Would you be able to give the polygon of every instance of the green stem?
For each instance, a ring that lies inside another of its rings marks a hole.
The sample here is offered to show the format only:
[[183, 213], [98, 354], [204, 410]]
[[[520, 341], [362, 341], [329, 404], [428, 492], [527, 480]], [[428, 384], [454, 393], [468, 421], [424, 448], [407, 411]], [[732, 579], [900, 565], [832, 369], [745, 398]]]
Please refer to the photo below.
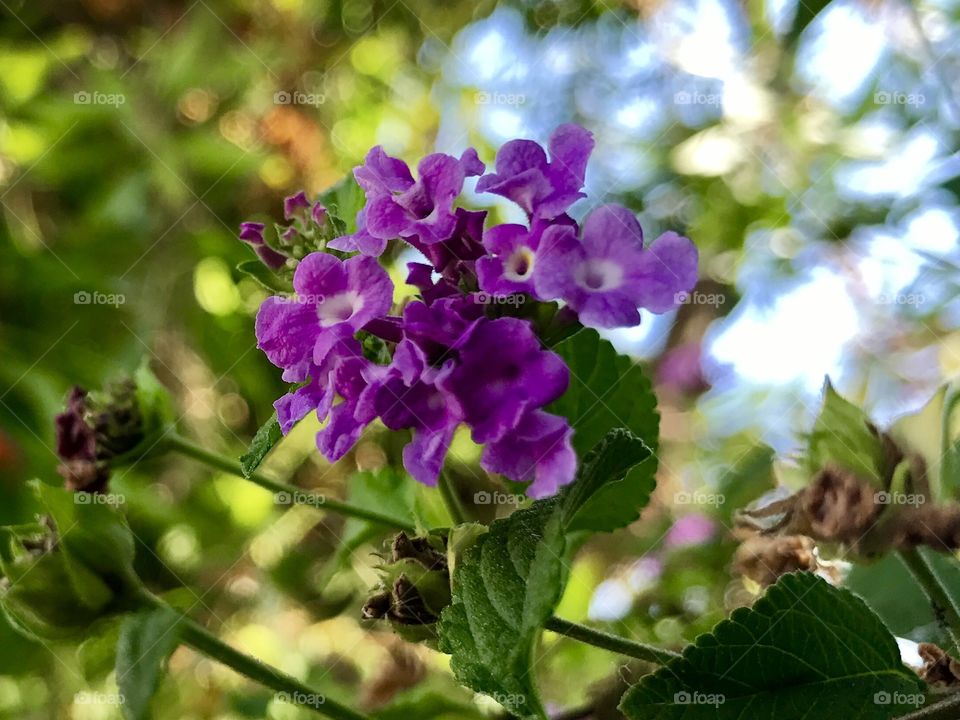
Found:
[[[340, 704], [291, 676], [270, 665], [264, 663], [229, 646], [213, 634], [186, 616], [182, 616], [178, 629], [180, 641], [200, 653], [229, 667], [238, 673], [285, 696], [288, 702], [312, 710], [318, 714], [336, 720], [370, 720], [369, 717]], [[146, 600], [155, 607], [169, 607], [164, 601], [150, 595]]]
[[678, 653], [617, 636], [553, 616], [543, 625], [547, 629], [579, 641], [620, 654], [657, 664], [664, 665], [673, 660], [681, 657]]
[[922, 709], [917, 710], [906, 715], [901, 716], [899, 720], [956, 720], [960, 715], [960, 694], [956, 694], [936, 703]]
[[905, 565], [926, 595], [938, 623], [948, 634], [955, 648], [960, 648], [960, 613], [929, 562], [917, 548], [901, 549], [898, 554]]
[[468, 515], [450, 475], [446, 470], [442, 470], [438, 480], [438, 487], [445, 506], [455, 526], [468, 521]]
[[412, 533], [417, 532], [413, 526], [381, 513], [346, 502], [329, 498], [322, 494], [310, 492], [289, 484], [274, 480], [258, 472], [251, 473], [248, 477], [243, 474], [239, 461], [223, 456], [199, 446], [174, 433], [165, 440], [169, 448], [203, 463], [213, 468], [245, 479], [275, 494], [282, 494], [288, 497], [291, 502], [317, 508], [368, 521]]

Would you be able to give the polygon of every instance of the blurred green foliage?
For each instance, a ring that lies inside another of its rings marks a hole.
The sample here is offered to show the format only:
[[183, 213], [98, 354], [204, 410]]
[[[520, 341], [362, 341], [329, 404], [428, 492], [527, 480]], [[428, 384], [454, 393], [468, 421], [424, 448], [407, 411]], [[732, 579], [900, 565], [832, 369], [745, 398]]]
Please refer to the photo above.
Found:
[[[235, 267], [253, 256], [235, 237], [238, 223], [252, 216], [278, 218], [283, 197], [302, 187], [315, 194], [333, 184], [386, 136], [407, 159], [432, 151], [442, 124], [440, 70], [423, 57], [496, 8], [495, 2], [238, 0], [184, 2], [4, 0], [0, 31], [0, 525], [24, 520], [37, 511], [24, 482], [33, 477], [57, 484], [52, 420], [72, 384], [94, 387], [137, 366], [144, 356], [174, 395], [183, 432], [234, 457], [242, 452], [283, 388], [279, 375], [254, 347], [253, 316], [265, 292]], [[499, 712], [455, 686], [438, 654], [401, 648], [388, 632], [371, 632], [356, 621], [383, 538], [376, 530], [299, 508], [280, 514], [266, 491], [179, 459], [150, 459], [113, 478], [137, 540], [137, 569], [150, 585], [230, 641], [346, 700], [384, 710], [380, 716], [472, 718]], [[596, 589], [603, 581], [629, 589], [629, 610], [608, 629], [675, 648], [692, 639], [751, 596], [728, 572], [734, 543], [726, 531], [732, 511], [769, 487], [771, 454], [747, 433], [693, 452], [674, 449], [693, 432], [689, 400], [660, 391], [666, 405], [660, 496], [641, 521], [623, 533], [596, 537], [575, 562], [559, 614], [577, 622], [587, 618]], [[858, 225], [884, 222], [889, 208], [865, 205], [852, 211], [823, 188], [803, 200], [779, 180], [770, 182], [766, 159], [783, 160], [801, 193], [824, 165], [832, 167], [843, 153], [805, 126], [804, 100], [788, 82], [797, 38], [812, 16], [800, 15], [785, 39], [769, 33], [757, 3], [748, 3], [754, 53], [777, 69], [767, 80], [779, 93], [774, 138], [738, 128], [747, 159], [731, 172], [702, 172], [685, 166], [677, 151], [698, 129], [678, 123], [649, 144], [652, 177], [665, 193], [682, 185], [682, 201], [657, 214], [657, 222], [678, 224], [701, 245], [708, 276], [731, 300], [715, 314], [726, 314], [738, 294], [732, 280], [745, 240], [753, 230], [785, 227], [811, 203], [829, 221], [811, 234], [843, 242]], [[116, 693], [112, 672], [116, 627], [80, 645], [47, 645], [23, 640], [0, 619], [0, 719], [120, 718], [120, 708], [76, 693]], [[155, 702], [157, 718], [307, 718], [196, 655], [178, 650]], [[271, 469], [338, 497], [371, 491], [354, 467], [370, 467], [398, 451], [389, 438], [369, 438], [346, 464], [329, 469], [311, 453], [313, 427], [296, 429]], [[549, 705], [568, 708], [585, 703], [585, 689], [617, 682], [618, 672], [604, 652], [548, 635], [537, 666]], [[634, 23], [653, 12], [653, 2], [516, 1], [533, 38], [604, 22]], [[675, 516], [695, 508], [670, 508], [668, 498], [689, 479], [675, 468], [700, 461], [729, 502], [701, 509], [716, 520], [715, 531], [698, 545], [663, 547]], [[892, 606], [867, 573], [854, 584], [893, 618], [896, 631], [923, 638], [928, 617]], [[682, 310], [669, 344], [700, 340], [713, 315], [692, 306]], [[657, 211], [656, 201], [636, 188], [611, 193], [638, 210]], [[468, 117], [467, 134], [489, 161], [490, 143]], [[456, 445], [464, 469], [476, 462], [476, 448], [461, 437]], [[637, 559], [655, 559], [647, 579]], [[805, 14], [823, 5], [801, 3]], [[417, 503], [430, 504], [419, 487]]]

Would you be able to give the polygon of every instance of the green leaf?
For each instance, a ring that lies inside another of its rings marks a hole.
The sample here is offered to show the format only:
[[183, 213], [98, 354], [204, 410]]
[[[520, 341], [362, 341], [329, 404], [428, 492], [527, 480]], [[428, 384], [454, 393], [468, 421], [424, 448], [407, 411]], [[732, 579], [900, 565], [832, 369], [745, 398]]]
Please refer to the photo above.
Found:
[[796, 44], [800, 36], [807, 27], [812, 23], [815, 18], [823, 12], [830, 3], [830, 0], [798, 0], [793, 21], [789, 31], [785, 38], [785, 44], [791, 48]]
[[117, 646], [116, 667], [116, 678], [119, 690], [124, 699], [123, 710], [126, 720], [145, 720], [150, 717], [150, 701], [157, 687], [167, 659], [179, 643], [179, 626], [182, 616], [168, 606], [143, 611], [127, 617], [122, 624]]
[[264, 289], [272, 294], [281, 293], [288, 293], [292, 291], [292, 286], [289, 282], [285, 282], [277, 275], [259, 260], [248, 260], [238, 264], [236, 267], [238, 271], [246, 275], [255, 281]]
[[327, 209], [332, 223], [340, 235], [356, 232], [356, 216], [365, 204], [365, 195], [353, 176], [349, 174], [336, 184], [321, 194], [318, 199]]
[[551, 616], [567, 579], [566, 546], [561, 521], [562, 511], [557, 499], [538, 502], [492, 524], [488, 532], [477, 537], [475, 543], [463, 552], [453, 576], [453, 601], [443, 612], [439, 625], [439, 649], [451, 655], [451, 667], [458, 681], [474, 690], [490, 696], [513, 713], [524, 718], [546, 718], [545, 713], [534, 683], [532, 655], [544, 621]]
[[[622, 484], [627, 473], [635, 466], [650, 459], [653, 453], [640, 438], [624, 428], [614, 428], [603, 439], [582, 461], [577, 477], [564, 494], [563, 507], [563, 526], [570, 530], [604, 530], [614, 522], [607, 522], [611, 517], [608, 504], [594, 502], [595, 497], [611, 492], [612, 487]], [[653, 478], [649, 477], [644, 506], [654, 486]], [[635, 487], [630, 489], [639, 500], [643, 488]]]
[[655, 484], [659, 427], [656, 397], [640, 366], [627, 357], [618, 354], [610, 343], [602, 339], [596, 331], [587, 329], [579, 332], [555, 346], [554, 350], [564, 359], [570, 369], [570, 385], [565, 394], [547, 409], [552, 412], [567, 417], [574, 429], [573, 445], [579, 457], [585, 458], [613, 428], [625, 428], [642, 441], [650, 451], [649, 456], [627, 472], [623, 480], [607, 484], [586, 501], [573, 520], [570, 529], [609, 531], [628, 525], [639, 517], [639, 512], [647, 503]]
[[116, 589], [139, 589], [141, 584], [134, 569], [135, 541], [124, 516], [115, 506], [95, 502], [92, 493], [74, 493], [35, 481], [31, 482], [38, 497], [56, 524], [59, 535], [59, 548], [71, 557], [95, 572], [99, 577], [109, 580]]
[[923, 702], [923, 682], [901, 663], [898, 647], [891, 633], [861, 599], [847, 591], [832, 586], [813, 574], [784, 575], [752, 608], [741, 608], [686, 649], [682, 657], [644, 679], [625, 694], [619, 708], [632, 720], [739, 720], [799, 720], [815, 717], [846, 718], [853, 720], [882, 720], [904, 714]]
[[[416, 488], [411, 478], [405, 473], [388, 467], [373, 471], [365, 471], [354, 474], [349, 480], [348, 499], [354, 505], [373, 508], [397, 521], [398, 526], [417, 526], [414, 510]], [[334, 558], [334, 568], [338, 570], [348, 565], [355, 550], [364, 543], [395, 531], [380, 524], [349, 517], [345, 524], [342, 539]]]
[[241, 470], [244, 476], [248, 478], [257, 469], [271, 449], [281, 440], [283, 436], [275, 412], [268, 421], [258, 429], [247, 452], [240, 457]]
[[827, 465], [834, 465], [871, 481], [876, 487], [881, 488], [883, 450], [881, 440], [864, 411], [840, 396], [827, 379], [824, 388], [824, 398], [822, 408], [809, 437], [807, 456], [807, 468], [812, 476]]
[[30, 485], [52, 523], [0, 529], [0, 570], [9, 581], [9, 586], [0, 589], [0, 602], [11, 621], [24, 634], [41, 638], [61, 638], [88, 632], [94, 623], [128, 609], [143, 588], [134, 570], [134, 540], [122, 514], [110, 505], [95, 503], [91, 494], [70, 492], [32, 480]]

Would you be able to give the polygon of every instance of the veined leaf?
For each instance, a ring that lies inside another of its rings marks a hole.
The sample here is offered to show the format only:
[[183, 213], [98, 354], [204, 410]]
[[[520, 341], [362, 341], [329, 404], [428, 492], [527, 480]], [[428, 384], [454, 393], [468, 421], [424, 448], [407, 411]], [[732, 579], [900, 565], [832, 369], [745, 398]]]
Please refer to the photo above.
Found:
[[571, 521], [570, 530], [611, 531], [628, 525], [639, 517], [639, 512], [646, 504], [655, 484], [659, 423], [656, 398], [640, 366], [629, 358], [618, 354], [610, 343], [601, 339], [596, 330], [581, 331], [557, 345], [554, 349], [565, 361], [570, 369], [570, 386], [564, 395], [550, 406], [547, 410], [567, 417], [574, 429], [573, 445], [582, 460], [615, 428], [625, 428], [642, 441], [651, 452], [635, 466], [627, 469], [624, 479], [606, 485], [591, 495]]
[[[607, 502], [597, 502], [596, 498], [609, 498], [613, 492], [625, 493], [623, 489], [616, 487], [622, 484], [627, 473], [638, 464], [650, 461], [653, 452], [642, 440], [625, 428], [612, 429], [582, 461], [577, 478], [564, 494], [563, 507], [563, 523], [565, 529], [574, 530], [606, 529], [607, 524], [614, 525]], [[653, 478], [649, 476], [649, 483], [632, 487], [628, 490], [634, 499], [645, 505], [654, 486]], [[634, 475], [633, 482], [638, 480]]]
[[513, 713], [524, 718], [546, 718], [535, 686], [532, 655], [543, 624], [551, 615], [560, 598], [568, 574], [564, 558], [566, 544], [561, 522], [561, 508], [556, 499], [538, 502], [494, 523], [463, 554], [453, 577], [453, 602], [443, 611], [439, 625], [440, 649], [451, 655], [451, 668], [459, 681], [474, 690], [489, 695]]
[[802, 720], [815, 717], [846, 718], [853, 720], [884, 720], [907, 713], [923, 702], [923, 682], [902, 663], [895, 639], [879, 618], [861, 599], [846, 590], [835, 588], [812, 573], [784, 575], [752, 608], [740, 608], [685, 650], [682, 657], [647, 677], [625, 694], [619, 709], [631, 720], [738, 720]]
[[883, 450], [880, 438], [873, 428], [865, 412], [839, 395], [828, 380], [825, 384], [823, 405], [809, 438], [807, 457], [807, 466], [811, 475], [828, 465], [838, 466], [870, 481], [881, 490], [881, 481]]
[[240, 457], [241, 469], [245, 477], [249, 477], [257, 469], [271, 449], [282, 439], [282, 434], [275, 412], [268, 421], [259, 428], [252, 441], [248, 452]]
[[123, 709], [126, 720], [147, 720], [150, 716], [150, 701], [157, 687], [167, 659], [179, 643], [178, 627], [182, 615], [170, 608], [162, 607], [139, 612], [126, 618], [122, 624], [117, 646], [116, 673], [118, 688], [124, 699]]

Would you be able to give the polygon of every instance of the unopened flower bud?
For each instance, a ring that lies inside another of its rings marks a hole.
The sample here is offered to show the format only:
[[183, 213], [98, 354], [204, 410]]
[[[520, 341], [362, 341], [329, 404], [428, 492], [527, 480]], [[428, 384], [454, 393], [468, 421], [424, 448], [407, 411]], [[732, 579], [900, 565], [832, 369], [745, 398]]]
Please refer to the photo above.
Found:
[[79, 387], [72, 388], [64, 411], [56, 417], [57, 454], [63, 462], [57, 471], [64, 477], [66, 488], [73, 491], [100, 493], [105, 491], [111, 467], [139, 458], [154, 447], [159, 436], [173, 419], [169, 398], [164, 388], [144, 364], [133, 377], [108, 384], [101, 392], [91, 392]]

